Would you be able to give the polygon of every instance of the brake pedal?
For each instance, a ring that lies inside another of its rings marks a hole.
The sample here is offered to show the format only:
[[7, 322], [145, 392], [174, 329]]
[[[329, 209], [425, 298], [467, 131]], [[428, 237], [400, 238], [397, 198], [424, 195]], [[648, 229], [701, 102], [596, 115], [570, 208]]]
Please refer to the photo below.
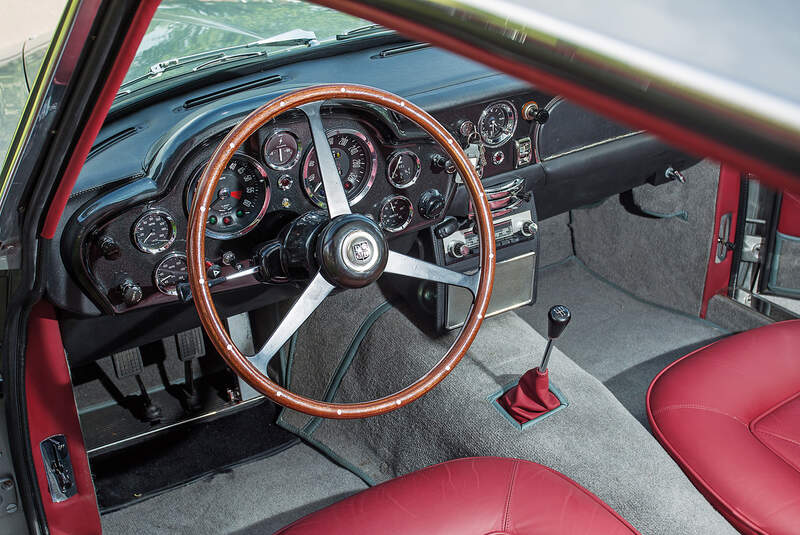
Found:
[[191, 412], [199, 409], [201, 405], [198, 392], [195, 387], [192, 362], [206, 354], [205, 343], [201, 327], [197, 327], [169, 337], [162, 339], [166, 358], [177, 358], [184, 362], [184, 371], [185, 379], [183, 393], [186, 409]]

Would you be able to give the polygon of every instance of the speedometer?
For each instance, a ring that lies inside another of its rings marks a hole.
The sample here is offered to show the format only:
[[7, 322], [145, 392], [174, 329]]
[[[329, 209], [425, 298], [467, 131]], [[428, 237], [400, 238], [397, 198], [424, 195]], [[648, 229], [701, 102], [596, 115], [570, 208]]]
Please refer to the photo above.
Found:
[[[328, 132], [327, 137], [340, 178], [350, 205], [354, 205], [365, 196], [374, 182], [377, 170], [377, 155], [373, 143], [361, 132], [348, 129], [341, 129]], [[303, 186], [310, 200], [321, 208], [326, 208], [325, 192], [316, 155], [316, 148], [312, 147], [307, 154], [303, 165], [302, 180]]]
[[484, 109], [480, 116], [477, 128], [484, 144], [489, 147], [498, 147], [510, 140], [513, 135], [517, 125], [517, 114], [512, 104], [508, 101], [500, 101], [490, 105]]
[[[266, 171], [258, 161], [244, 154], [235, 154], [227, 164], [218, 182], [208, 210], [206, 233], [208, 237], [224, 240], [242, 236], [254, 228], [262, 218], [267, 209], [270, 198], [270, 190]], [[197, 182], [203, 170], [202, 166], [197, 172], [187, 192], [187, 207], [191, 208]]]

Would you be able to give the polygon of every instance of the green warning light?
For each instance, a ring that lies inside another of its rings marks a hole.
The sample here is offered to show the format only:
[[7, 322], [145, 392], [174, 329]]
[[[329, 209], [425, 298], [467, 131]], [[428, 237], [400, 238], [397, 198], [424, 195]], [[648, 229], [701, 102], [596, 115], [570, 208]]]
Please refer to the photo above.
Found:
[[211, 225], [216, 225], [218, 221], [216, 216], [213, 215], [209, 217], [208, 222]]

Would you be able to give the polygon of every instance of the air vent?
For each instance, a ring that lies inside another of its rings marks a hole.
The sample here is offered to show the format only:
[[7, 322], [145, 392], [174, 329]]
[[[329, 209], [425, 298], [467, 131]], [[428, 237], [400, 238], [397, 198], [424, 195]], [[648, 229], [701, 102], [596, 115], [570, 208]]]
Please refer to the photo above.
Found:
[[405, 45], [388, 49], [382, 51], [378, 54], [372, 57], [371, 59], [385, 58], [394, 56], [427, 48], [431, 46], [429, 43], [413, 43]]
[[87, 160], [92, 158], [99, 153], [122, 140], [131, 136], [140, 130], [136, 127], [130, 127], [114, 134], [94, 145], [91, 149], [87, 156]]
[[269, 85], [280, 82], [283, 78], [279, 75], [272, 75], [267, 77], [241, 84], [233, 86], [197, 97], [187, 100], [183, 106], [187, 109], [205, 104], [233, 94]]
[[[519, 177], [508, 182], [503, 183], [485, 188], [485, 192], [493, 219], [506, 215], [518, 207], [523, 201], [521, 195], [525, 181]], [[474, 218], [474, 207], [470, 200], [468, 215], [470, 219]]]

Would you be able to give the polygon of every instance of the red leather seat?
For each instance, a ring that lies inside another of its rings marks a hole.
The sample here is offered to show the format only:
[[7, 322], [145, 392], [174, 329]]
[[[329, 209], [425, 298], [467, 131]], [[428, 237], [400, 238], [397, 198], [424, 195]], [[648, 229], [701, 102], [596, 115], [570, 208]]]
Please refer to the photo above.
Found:
[[771, 325], [729, 337], [694, 352], [670, 365], [655, 378], [647, 393], [647, 407], [650, 424], [657, 438], [708, 500], [742, 533], [778, 535], [800, 533], [800, 320]]
[[488, 457], [460, 459], [436, 465], [383, 483], [303, 518], [278, 532], [282, 535], [373, 535], [387, 533], [395, 535], [471, 535], [553, 535], [594, 533], [608, 535], [630, 535], [638, 532], [594, 495], [565, 476], [539, 464], [515, 459]]

